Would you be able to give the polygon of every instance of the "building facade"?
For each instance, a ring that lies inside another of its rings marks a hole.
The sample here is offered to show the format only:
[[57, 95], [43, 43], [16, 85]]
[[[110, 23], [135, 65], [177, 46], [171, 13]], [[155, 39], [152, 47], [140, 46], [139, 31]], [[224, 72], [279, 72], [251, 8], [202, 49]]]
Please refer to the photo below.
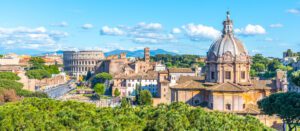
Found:
[[249, 56], [247, 51], [241, 41], [237, 39], [234, 35], [233, 28], [233, 21], [229, 18], [229, 14], [228, 14], [226, 19], [223, 23], [223, 33], [220, 39], [213, 43], [210, 48], [207, 54], [207, 59], [206, 64], [207, 68], [206, 77], [206, 81], [209, 82], [222, 83], [229, 82], [238, 84], [239, 83], [250, 83], [250, 56]]
[[13, 56], [7, 55], [2, 58], [0, 58], [0, 65], [19, 65], [19, 62], [20, 60], [18, 56]]
[[173, 81], [172, 77], [168, 75], [169, 79], [164, 81], [169, 82], [170, 92], [170, 98], [171, 102], [183, 102], [195, 106], [204, 106], [214, 110], [229, 112], [252, 113], [259, 113], [256, 103], [261, 99], [269, 95], [273, 91], [277, 90], [276, 81], [274, 80], [267, 80], [251, 79], [250, 74], [250, 66], [251, 62], [249, 54], [241, 41], [234, 36], [233, 27], [233, 21], [230, 19], [229, 12], [227, 12], [227, 17], [223, 24], [222, 36], [212, 44], [207, 54], [205, 73], [205, 77], [197, 76], [181, 76]]
[[65, 51], [64, 50], [63, 55], [64, 71], [68, 72], [69, 74], [76, 75], [86, 75], [88, 71], [94, 72], [95, 70], [95, 68], [98, 62], [104, 59], [105, 59], [104, 53], [101, 51], [78, 51], [80, 52], [72, 51]]

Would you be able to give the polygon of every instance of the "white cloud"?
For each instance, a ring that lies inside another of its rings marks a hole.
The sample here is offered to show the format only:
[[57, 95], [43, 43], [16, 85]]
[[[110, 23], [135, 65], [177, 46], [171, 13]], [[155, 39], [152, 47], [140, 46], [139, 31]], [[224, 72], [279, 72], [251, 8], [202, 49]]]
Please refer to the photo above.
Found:
[[268, 37], [267, 36], [264, 40], [268, 42], [272, 42], [274, 40], [272, 38]]
[[53, 26], [64, 27], [68, 26], [68, 23], [64, 21], [63, 21], [59, 23], [50, 24]]
[[133, 38], [133, 41], [137, 43], [158, 43], [158, 40], [150, 38]]
[[163, 30], [163, 26], [159, 23], [149, 23], [141, 22], [134, 26], [124, 26], [110, 27], [106, 26], [102, 27], [101, 31], [101, 35], [119, 36], [123, 36], [127, 38], [133, 42], [138, 43], [158, 43], [169, 42], [173, 42], [177, 41], [175, 40], [176, 38], [172, 35], [174, 34], [166, 33]]
[[237, 34], [246, 36], [250, 36], [259, 35], [266, 34], [266, 30], [260, 25], [255, 25], [249, 24], [244, 28], [236, 29], [234, 30]]
[[162, 25], [159, 23], [150, 23], [148, 24], [144, 22], [139, 23], [135, 28], [137, 29], [150, 30], [161, 30], [162, 29]]
[[279, 28], [283, 27], [283, 25], [279, 23], [275, 24], [271, 24], [270, 27], [273, 28]]
[[59, 41], [63, 38], [68, 36], [68, 33], [59, 31], [49, 31], [44, 27], [33, 28], [23, 27], [19, 27], [15, 28], [0, 28], [0, 46], [1, 48], [10, 49], [14, 49], [21, 48], [28, 49], [47, 50], [54, 49], [59, 47]]
[[298, 9], [288, 9], [287, 12], [293, 14], [300, 14], [300, 10]]
[[90, 29], [94, 27], [92, 24], [87, 24], [89, 23], [82, 25], [81, 28], [84, 29]]
[[178, 28], [173, 28], [171, 33], [176, 34], [182, 33], [180, 32], [182, 31]]
[[102, 35], [109, 35], [118, 36], [125, 35], [125, 32], [120, 29], [116, 27], [112, 27], [112, 28], [107, 26], [103, 26], [105, 27], [102, 27], [101, 31], [100, 31]]
[[256, 53], [260, 53], [261, 51], [257, 49], [253, 49], [252, 51], [251, 49], [251, 53], [255, 54]]
[[194, 41], [205, 40], [213, 40], [218, 38], [221, 34], [221, 32], [212, 27], [203, 25], [201, 24], [197, 25], [193, 24], [187, 24], [182, 27], [186, 34], [190, 39]]

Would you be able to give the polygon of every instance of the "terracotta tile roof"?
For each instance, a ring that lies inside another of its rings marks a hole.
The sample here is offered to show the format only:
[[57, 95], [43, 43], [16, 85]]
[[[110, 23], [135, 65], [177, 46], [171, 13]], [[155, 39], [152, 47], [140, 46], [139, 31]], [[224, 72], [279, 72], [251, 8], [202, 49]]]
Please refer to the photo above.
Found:
[[203, 83], [197, 80], [190, 80], [188, 81], [187, 81], [183, 83], [173, 86], [172, 88], [185, 89], [197, 89], [206, 88], [203, 84]]
[[229, 92], [243, 92], [247, 90], [248, 89], [242, 86], [237, 85], [232, 83], [227, 82], [227, 83], [218, 84], [208, 88], [207, 90], [214, 91]]
[[168, 69], [169, 73], [194, 73], [194, 71], [190, 68], [170, 68]]
[[177, 85], [176, 85], [171, 88], [179, 88], [177, 89], [182, 88], [186, 89], [195, 88], [205, 88], [205, 85], [202, 83], [204, 83], [204, 79], [203, 77], [189, 76], [181, 76], [177, 82]]
[[242, 92], [247, 91], [253, 89], [260, 89], [267, 90], [274, 89], [276, 86], [276, 84], [274, 80], [252, 80], [250, 84], [250, 82], [237, 84], [228, 82], [229, 83], [220, 83], [222, 84], [214, 83], [206, 83], [204, 77], [192, 76], [182, 76], [177, 80], [177, 84], [171, 87], [171, 88], [175, 88], [179, 89], [180, 88], [184, 89], [191, 88], [200, 88], [198, 89], [204, 88], [207, 90], [213, 91], [236, 92]]
[[131, 80], [136, 79], [151, 80], [156, 80], [158, 77], [157, 73], [148, 73], [150, 74], [146, 73], [138, 73], [140, 74], [136, 74], [127, 76], [126, 80], [127, 79]]
[[165, 80], [161, 81], [159, 82], [161, 83], [169, 83], [171, 81]]
[[157, 72], [160, 74], [168, 74], [168, 71], [166, 70], [162, 71]]
[[196, 80], [204, 82], [204, 77], [192, 76], [180, 76], [177, 82], [179, 84], [183, 83], [187, 81], [194, 80]]
[[276, 88], [276, 84], [275, 80], [252, 80], [252, 84], [253, 83], [251, 87], [250, 86], [250, 90], [251, 88], [256, 89], [274, 89]]

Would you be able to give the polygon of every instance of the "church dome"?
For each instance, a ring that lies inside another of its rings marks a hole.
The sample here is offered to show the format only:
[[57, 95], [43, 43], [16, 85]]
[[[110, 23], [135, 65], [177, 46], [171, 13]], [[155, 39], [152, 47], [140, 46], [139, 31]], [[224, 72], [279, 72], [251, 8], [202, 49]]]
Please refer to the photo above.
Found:
[[229, 16], [229, 12], [227, 12], [227, 18], [223, 23], [224, 26], [221, 38], [220, 38], [213, 43], [210, 48], [207, 54], [208, 61], [212, 61], [216, 60], [216, 59], [224, 56], [225, 55], [229, 55], [235, 58], [241, 55], [246, 56], [248, 56], [248, 53], [243, 44], [241, 41], [234, 37], [233, 30], [233, 24], [232, 20], [230, 20]]

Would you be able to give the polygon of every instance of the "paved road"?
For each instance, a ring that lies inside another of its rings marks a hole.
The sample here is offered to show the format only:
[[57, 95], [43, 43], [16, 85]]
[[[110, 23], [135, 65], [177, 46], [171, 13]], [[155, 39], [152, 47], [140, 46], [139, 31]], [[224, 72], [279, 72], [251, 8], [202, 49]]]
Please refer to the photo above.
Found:
[[69, 86], [69, 81], [67, 84], [63, 84], [58, 86], [57, 87], [46, 90], [45, 93], [48, 94], [49, 97], [52, 98], [57, 98], [67, 93], [72, 90], [73, 90], [73, 88]]

